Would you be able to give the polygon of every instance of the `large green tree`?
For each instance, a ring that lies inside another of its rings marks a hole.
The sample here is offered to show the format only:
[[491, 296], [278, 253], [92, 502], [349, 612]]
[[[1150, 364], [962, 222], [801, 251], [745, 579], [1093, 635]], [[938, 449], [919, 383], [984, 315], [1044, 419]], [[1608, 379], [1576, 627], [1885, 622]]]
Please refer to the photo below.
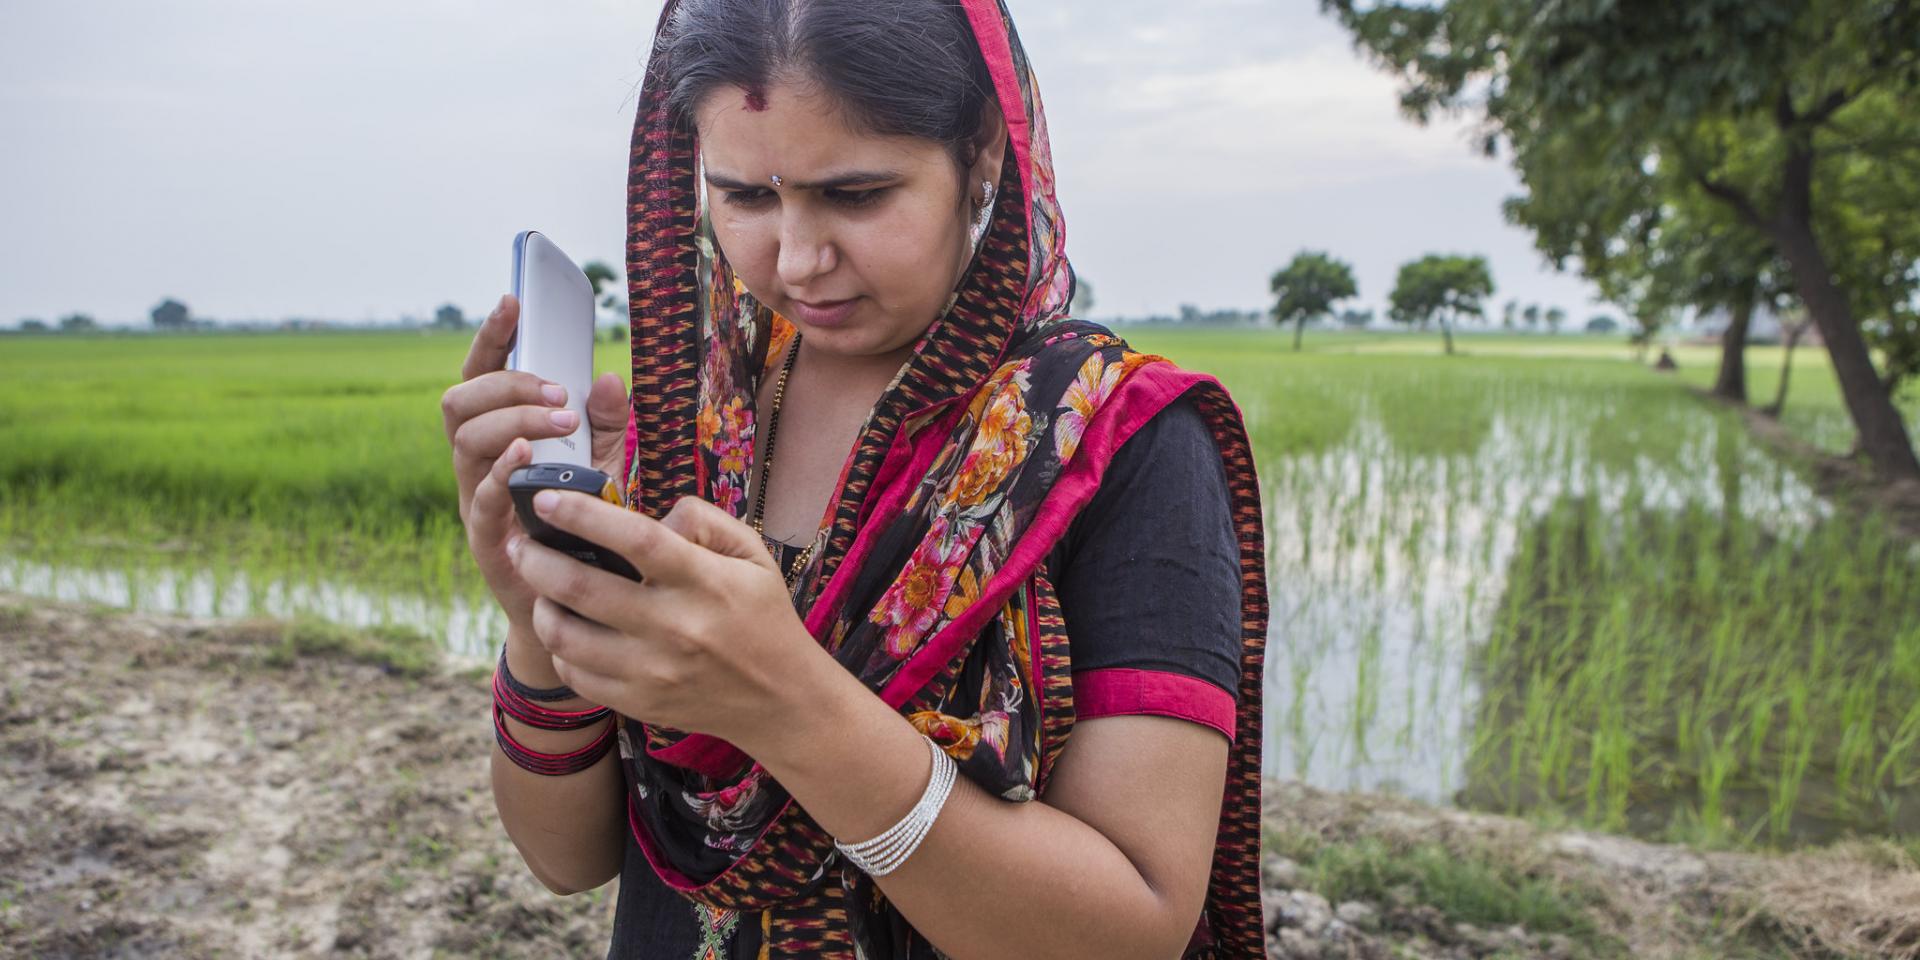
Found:
[[1821, 175], [1839, 160], [1877, 169], [1912, 166], [1920, 126], [1920, 4], [1910, 0], [1600, 0], [1545, 4], [1524, 0], [1447, 0], [1439, 4], [1322, 0], [1375, 56], [1403, 77], [1402, 107], [1420, 119], [1445, 110], [1468, 110], [1480, 118], [1482, 146], [1490, 153], [1509, 143], [1523, 180], [1546, 167], [1527, 158], [1528, 150], [1554, 141], [1584, 145], [1583, 165], [1635, 176], [1652, 164], [1664, 165], [1770, 243], [1789, 269], [1795, 291], [1821, 333], [1865, 455], [1888, 476], [1920, 478], [1920, 461], [1872, 357], [1858, 304], [1867, 298], [1844, 283], [1855, 271], [1834, 261], [1850, 244], [1827, 233]]
[[1303, 251], [1295, 255], [1288, 265], [1275, 272], [1270, 278], [1270, 290], [1276, 299], [1272, 314], [1281, 325], [1292, 323], [1294, 327], [1294, 350], [1301, 350], [1304, 324], [1307, 320], [1332, 313], [1334, 303], [1357, 295], [1357, 287], [1350, 265], [1323, 252]]
[[1389, 315], [1395, 321], [1425, 328], [1437, 320], [1441, 326], [1446, 354], [1454, 353], [1452, 327], [1461, 317], [1484, 317], [1484, 300], [1492, 294], [1494, 288], [1486, 260], [1480, 256], [1429, 255], [1400, 267], [1391, 296]]

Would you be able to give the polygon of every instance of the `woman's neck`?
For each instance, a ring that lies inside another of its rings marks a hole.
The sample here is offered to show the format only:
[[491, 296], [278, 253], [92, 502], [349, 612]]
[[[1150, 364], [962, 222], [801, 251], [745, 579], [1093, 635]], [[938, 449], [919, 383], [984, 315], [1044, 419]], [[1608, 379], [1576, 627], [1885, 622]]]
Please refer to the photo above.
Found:
[[816, 384], [833, 384], [833, 393], [859, 397], [867, 407], [877, 400], [911, 356], [918, 341], [886, 354], [862, 356], [839, 354], [813, 348], [802, 336], [798, 347], [800, 354], [795, 359], [796, 368], [806, 368], [806, 379]]

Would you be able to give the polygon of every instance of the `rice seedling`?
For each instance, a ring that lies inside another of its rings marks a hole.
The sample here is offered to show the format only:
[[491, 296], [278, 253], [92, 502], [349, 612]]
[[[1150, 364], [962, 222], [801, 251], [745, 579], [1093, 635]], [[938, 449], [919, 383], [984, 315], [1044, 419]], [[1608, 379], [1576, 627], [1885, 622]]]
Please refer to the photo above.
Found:
[[[1439, 358], [1424, 339], [1368, 334], [1327, 335], [1298, 355], [1273, 331], [1122, 330], [1136, 346], [1221, 377], [1245, 414], [1265, 497], [1272, 610], [1265, 739], [1268, 771], [1335, 788], [1392, 789], [1419, 797], [1717, 843], [1787, 843], [1857, 831], [1920, 831], [1920, 555], [1875, 518], [1837, 507], [1748, 438], [1743, 424], [1683, 389], [1711, 377], [1711, 352], [1681, 347], [1677, 380], [1629, 363], [1620, 344], [1579, 338], [1463, 337], [1464, 356]], [[315, 334], [11, 339], [0, 357], [0, 589], [143, 607], [413, 630], [466, 655], [486, 656], [505, 630], [466, 552], [437, 404], [468, 346], [466, 335]], [[1830, 450], [1850, 442], [1838, 394], [1816, 351], [1801, 352], [1786, 423]], [[1770, 393], [1778, 352], [1753, 351], [1755, 394]], [[602, 345], [601, 370], [622, 369], [624, 344]]]

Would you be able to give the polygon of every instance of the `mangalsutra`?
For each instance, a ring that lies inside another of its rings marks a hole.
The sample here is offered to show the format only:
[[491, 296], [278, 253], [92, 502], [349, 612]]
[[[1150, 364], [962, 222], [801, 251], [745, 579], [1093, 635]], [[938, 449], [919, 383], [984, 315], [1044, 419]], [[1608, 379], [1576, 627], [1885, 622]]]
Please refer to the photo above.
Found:
[[[761, 456], [761, 466], [754, 506], [749, 522], [764, 541], [768, 539], [764, 533], [763, 520], [766, 493], [776, 438], [778, 421], [785, 389], [799, 350], [800, 334], [796, 331], [789, 353], [778, 380], [768, 419], [766, 443]], [[790, 590], [818, 543], [817, 536], [795, 558], [782, 575]], [[778, 559], [778, 548], [769, 543], [767, 548]]]

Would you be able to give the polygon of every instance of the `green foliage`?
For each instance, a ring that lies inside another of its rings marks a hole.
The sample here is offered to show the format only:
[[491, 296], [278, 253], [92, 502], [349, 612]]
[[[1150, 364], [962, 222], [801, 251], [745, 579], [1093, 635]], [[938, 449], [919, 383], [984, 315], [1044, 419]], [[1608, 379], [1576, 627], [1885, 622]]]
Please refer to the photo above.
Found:
[[[1911, 180], [1920, 126], [1920, 6], [1901, 0], [1722, 0], [1536, 4], [1525, 0], [1450, 0], [1440, 4], [1322, 0], [1367, 51], [1403, 78], [1402, 106], [1420, 121], [1450, 110], [1477, 114], [1483, 148], [1491, 155], [1506, 145], [1529, 193], [1508, 203], [1508, 216], [1534, 229], [1541, 249], [1562, 264], [1572, 256], [1645, 331], [1657, 328], [1674, 307], [1763, 302], [1785, 282], [1772, 250], [1792, 266], [1793, 284], [1824, 334], [1867, 453], [1892, 476], [1920, 476], [1920, 468], [1859, 333], [1863, 325], [1891, 363], [1904, 364], [1920, 347], [1908, 349], [1913, 265], [1920, 256], [1920, 240], [1910, 240], [1912, 199], [1861, 201], [1835, 182], [1851, 173], [1895, 191]], [[1877, 220], [1903, 215], [1909, 223], [1872, 235], [1849, 212]], [[1879, 240], [1879, 257], [1859, 250]]]
[[1403, 897], [1435, 908], [1449, 921], [1484, 927], [1520, 925], [1534, 933], [1562, 933], [1586, 944], [1585, 954], [1615, 955], [1619, 946], [1600, 939], [1587, 909], [1602, 899], [1593, 891], [1574, 887], [1544, 873], [1527, 871], [1495, 853], [1460, 852], [1434, 841], [1400, 847], [1369, 835], [1348, 840], [1331, 840], [1300, 832], [1268, 830], [1269, 847], [1296, 861], [1302, 868], [1304, 885], [1334, 903], [1352, 900], [1392, 903]]
[[618, 273], [611, 267], [602, 261], [595, 260], [587, 263], [582, 269], [590, 284], [594, 295], [598, 297], [606, 285], [618, 279]]
[[167, 298], [153, 308], [150, 314], [153, 326], [157, 329], [184, 329], [191, 326], [191, 319], [187, 306], [173, 299]]
[[1085, 318], [1091, 315], [1096, 303], [1094, 288], [1085, 278], [1075, 274], [1074, 285], [1070, 309], [1070, 315], [1079, 318]]
[[285, 625], [278, 644], [266, 652], [267, 662], [279, 666], [291, 666], [300, 656], [331, 657], [380, 666], [389, 672], [407, 676], [420, 676], [432, 671], [440, 663], [441, 647], [439, 640], [406, 628], [386, 625], [358, 629], [303, 616]]
[[1327, 315], [1337, 301], [1357, 295], [1357, 287], [1350, 265], [1323, 252], [1303, 251], [1295, 256], [1288, 265], [1275, 272], [1270, 279], [1270, 291], [1276, 299], [1272, 314], [1281, 325], [1292, 323], [1295, 327], [1295, 350], [1300, 349], [1300, 333], [1308, 319]]
[[1390, 299], [1389, 316], [1396, 322], [1418, 326], [1423, 330], [1436, 319], [1442, 324], [1447, 353], [1453, 353], [1451, 326], [1462, 317], [1484, 317], [1483, 300], [1493, 293], [1493, 283], [1486, 260], [1480, 256], [1429, 255], [1400, 267]]

